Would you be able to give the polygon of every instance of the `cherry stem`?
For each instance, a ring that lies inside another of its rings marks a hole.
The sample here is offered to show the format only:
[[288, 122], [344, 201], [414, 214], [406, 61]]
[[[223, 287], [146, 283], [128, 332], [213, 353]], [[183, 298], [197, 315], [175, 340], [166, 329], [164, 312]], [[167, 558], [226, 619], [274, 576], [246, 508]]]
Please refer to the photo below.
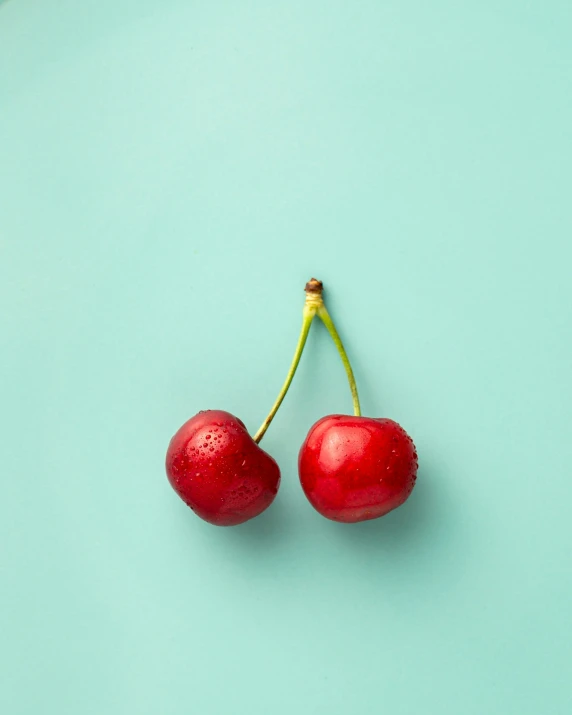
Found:
[[316, 315], [321, 319], [328, 331], [339, 353], [347, 375], [351, 391], [355, 416], [361, 416], [360, 404], [355, 379], [351, 365], [341, 339], [325, 306], [322, 295], [323, 287], [321, 282], [313, 278], [306, 284], [306, 301], [304, 306], [302, 326], [295, 352], [286, 379], [270, 412], [253, 438], [255, 443], [259, 443], [264, 435], [278, 410], [290, 386], [298, 366], [310, 329], [313, 320]]
[[277, 398], [268, 415], [254, 437], [254, 442], [258, 444], [261, 440], [268, 428], [280, 406], [289, 388], [294, 376], [299, 363], [305, 345], [312, 321], [316, 314], [315, 307], [305, 304], [303, 312], [303, 319], [302, 326], [292, 362], [289, 369], [286, 379], [281, 389]]
[[321, 319], [331, 336], [341, 358], [347, 375], [352, 397], [354, 413], [355, 416], [361, 416], [361, 408], [355, 379], [351, 365], [341, 339], [329, 314], [323, 302], [317, 311], [317, 316]]

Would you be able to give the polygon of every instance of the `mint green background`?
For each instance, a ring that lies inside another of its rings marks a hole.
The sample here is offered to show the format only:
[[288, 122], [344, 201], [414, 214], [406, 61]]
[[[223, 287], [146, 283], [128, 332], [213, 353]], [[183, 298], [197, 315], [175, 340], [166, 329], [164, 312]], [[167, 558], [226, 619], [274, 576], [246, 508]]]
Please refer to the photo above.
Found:
[[[9, 714], [347, 714], [563, 715], [571, 712], [571, 367], [572, 7], [568, 1], [231, 2], [11, 0], [0, 7], [0, 156], [2, 495], [1, 712]], [[418, 485], [408, 504], [380, 521], [351, 526], [329, 523], [311, 510], [297, 483], [296, 454], [310, 424], [325, 413], [352, 409], [341, 364], [322, 326], [315, 325], [297, 379], [263, 445], [281, 464], [284, 484], [271, 510], [239, 529], [218, 529], [196, 519], [168, 487], [162, 460], [169, 438], [182, 422], [201, 408], [225, 408], [257, 429], [284, 377], [299, 329], [304, 283], [314, 273], [327, 283], [329, 304], [353, 360], [366, 414], [398, 419], [417, 441], [421, 464]]]

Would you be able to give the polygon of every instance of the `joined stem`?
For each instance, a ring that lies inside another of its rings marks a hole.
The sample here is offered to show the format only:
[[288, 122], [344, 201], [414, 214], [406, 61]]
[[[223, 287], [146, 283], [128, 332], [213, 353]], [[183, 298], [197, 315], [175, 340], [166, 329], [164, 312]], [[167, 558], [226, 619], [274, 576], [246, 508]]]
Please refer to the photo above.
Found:
[[266, 432], [281, 404], [290, 386], [298, 366], [308, 336], [312, 321], [316, 315], [321, 319], [331, 336], [341, 358], [348, 378], [353, 402], [354, 415], [360, 416], [361, 412], [359, 399], [355, 379], [351, 365], [341, 339], [325, 306], [322, 295], [323, 287], [321, 282], [313, 278], [305, 286], [306, 299], [303, 311], [303, 317], [302, 326], [293, 358], [286, 379], [270, 412], [253, 438], [255, 443], [259, 443]]

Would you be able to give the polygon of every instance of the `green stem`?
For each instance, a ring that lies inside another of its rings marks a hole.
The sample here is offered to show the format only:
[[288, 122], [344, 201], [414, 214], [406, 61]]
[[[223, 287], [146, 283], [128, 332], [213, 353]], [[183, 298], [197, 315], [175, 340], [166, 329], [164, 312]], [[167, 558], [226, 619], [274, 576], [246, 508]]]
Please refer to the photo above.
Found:
[[313, 278], [306, 284], [306, 301], [304, 306], [302, 326], [295, 352], [286, 379], [270, 412], [253, 438], [257, 444], [261, 441], [278, 410], [289, 388], [299, 364], [313, 319], [317, 315], [323, 322], [334, 342], [342, 360], [348, 379], [353, 401], [354, 415], [361, 416], [360, 404], [355, 379], [350, 362], [340, 337], [330, 316], [324, 304], [322, 296], [323, 287], [321, 282]]
[[298, 341], [292, 362], [285, 381], [275, 402], [270, 412], [253, 438], [257, 445], [261, 440], [273, 419], [281, 404], [289, 388], [297, 368], [305, 345], [312, 321], [316, 314], [316, 307], [307, 302], [303, 311], [303, 319], [302, 326]]
[[348, 379], [352, 396], [354, 413], [355, 416], [361, 416], [361, 411], [356, 382], [350, 362], [341, 339], [329, 314], [323, 302], [317, 309], [317, 314], [324, 324], [330, 334], [342, 360]]

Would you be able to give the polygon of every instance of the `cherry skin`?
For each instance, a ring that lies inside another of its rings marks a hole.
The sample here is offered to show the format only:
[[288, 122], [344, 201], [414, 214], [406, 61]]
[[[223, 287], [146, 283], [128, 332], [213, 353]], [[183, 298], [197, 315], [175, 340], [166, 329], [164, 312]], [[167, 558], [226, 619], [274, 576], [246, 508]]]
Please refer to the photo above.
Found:
[[408, 498], [415, 484], [418, 465], [416, 449], [411, 439], [400, 425], [390, 419], [340, 415], [330, 415], [321, 419], [312, 426], [299, 453], [299, 474], [302, 487], [310, 503], [320, 514], [334, 521], [352, 523], [380, 517], [399, 506]]
[[227, 412], [219, 410], [206, 410], [199, 413], [187, 421], [172, 438], [166, 454], [166, 468], [168, 479], [176, 492], [198, 516], [215, 525], [230, 526], [240, 524], [258, 515], [270, 505], [276, 496], [280, 481], [280, 472], [276, 461], [255, 443], [241, 420]]

